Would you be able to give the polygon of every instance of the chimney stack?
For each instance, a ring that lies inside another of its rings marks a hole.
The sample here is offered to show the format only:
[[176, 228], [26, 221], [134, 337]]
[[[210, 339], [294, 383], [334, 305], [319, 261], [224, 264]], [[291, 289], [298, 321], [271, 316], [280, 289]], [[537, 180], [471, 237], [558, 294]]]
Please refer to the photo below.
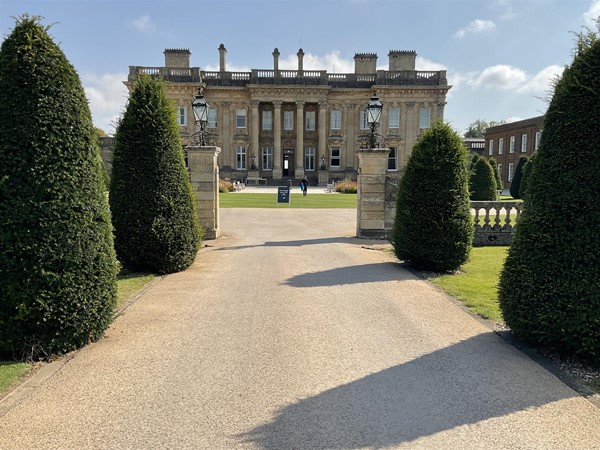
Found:
[[298, 58], [298, 70], [299, 74], [302, 74], [303, 70], [303, 61], [304, 53], [302, 49], [303, 48], [300, 48], [297, 54]]
[[189, 49], [164, 49], [165, 63], [165, 67], [176, 68], [190, 68], [190, 53]]
[[220, 58], [220, 72], [225, 72], [226, 70], [226, 55], [227, 51], [223, 44], [221, 43], [218, 49], [219, 50]]
[[274, 64], [274, 70], [276, 73], [279, 69], [279, 59], [280, 53], [278, 49], [279, 48], [275, 48], [273, 52]]

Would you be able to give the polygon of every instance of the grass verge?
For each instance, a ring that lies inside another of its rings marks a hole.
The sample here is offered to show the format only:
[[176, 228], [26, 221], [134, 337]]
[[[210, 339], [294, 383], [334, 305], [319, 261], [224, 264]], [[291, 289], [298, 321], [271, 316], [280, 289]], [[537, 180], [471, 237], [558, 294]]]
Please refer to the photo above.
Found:
[[461, 267], [461, 271], [454, 274], [440, 275], [432, 275], [427, 278], [452, 296], [464, 303], [474, 312], [487, 319], [499, 322], [502, 318], [498, 302], [497, 288], [500, 272], [507, 255], [508, 247], [478, 247], [472, 249], [469, 261]]
[[[117, 278], [117, 302], [116, 309], [119, 309], [127, 299], [128, 299], [156, 277], [156, 275], [141, 273], [126, 273], [124, 274], [119, 274]], [[4, 394], [28, 374], [34, 365], [28, 363], [9, 361], [0, 361], [0, 398]]]
[[336, 208], [351, 209], [356, 209], [357, 205], [357, 194], [317, 194], [311, 195], [309, 189], [309, 193], [305, 198], [300, 194], [292, 193], [290, 204], [277, 204], [277, 194], [245, 193], [228, 193], [220, 194], [219, 198], [220, 200], [219, 204], [221, 208], [303, 208], [328, 209]]

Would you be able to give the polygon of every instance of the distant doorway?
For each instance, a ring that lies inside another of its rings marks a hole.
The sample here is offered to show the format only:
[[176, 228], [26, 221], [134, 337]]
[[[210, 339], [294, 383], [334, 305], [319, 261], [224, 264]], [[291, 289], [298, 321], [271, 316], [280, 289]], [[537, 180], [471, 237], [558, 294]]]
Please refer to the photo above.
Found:
[[283, 165], [282, 163], [283, 170], [283, 176], [286, 177], [294, 176], [294, 149], [283, 149]]

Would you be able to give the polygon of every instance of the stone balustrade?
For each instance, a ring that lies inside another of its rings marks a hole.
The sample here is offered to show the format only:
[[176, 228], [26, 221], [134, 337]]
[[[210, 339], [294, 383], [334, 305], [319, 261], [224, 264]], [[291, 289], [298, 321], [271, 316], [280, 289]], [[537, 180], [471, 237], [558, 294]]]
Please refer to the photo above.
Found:
[[522, 202], [471, 201], [471, 208], [474, 215], [474, 223], [475, 233], [473, 243], [474, 246], [506, 246], [511, 244], [516, 224], [519, 216], [522, 210]]

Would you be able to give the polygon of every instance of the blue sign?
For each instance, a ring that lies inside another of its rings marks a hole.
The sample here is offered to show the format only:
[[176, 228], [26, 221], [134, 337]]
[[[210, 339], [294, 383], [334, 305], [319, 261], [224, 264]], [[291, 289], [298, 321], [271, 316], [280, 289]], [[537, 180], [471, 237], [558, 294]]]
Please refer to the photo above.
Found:
[[277, 203], [290, 203], [290, 191], [289, 187], [278, 187], [278, 190]]

